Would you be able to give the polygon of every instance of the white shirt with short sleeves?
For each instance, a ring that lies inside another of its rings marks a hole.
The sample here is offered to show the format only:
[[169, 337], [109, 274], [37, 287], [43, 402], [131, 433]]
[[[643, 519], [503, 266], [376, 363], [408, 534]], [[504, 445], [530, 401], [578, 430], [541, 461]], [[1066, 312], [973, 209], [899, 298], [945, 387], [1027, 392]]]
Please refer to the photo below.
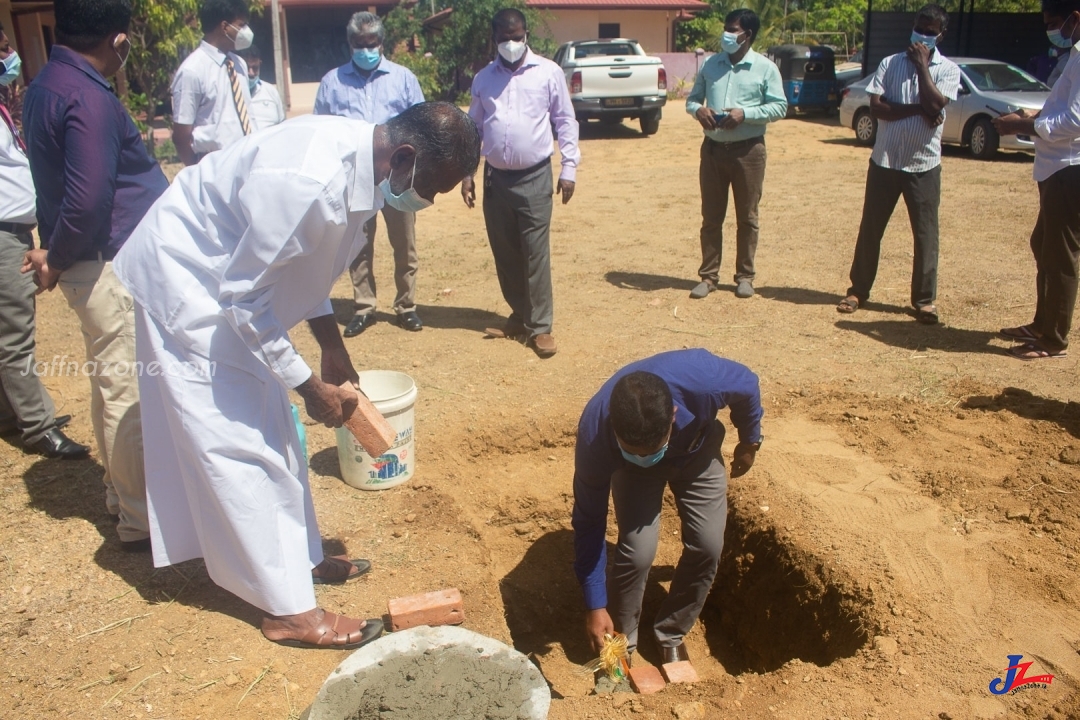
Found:
[[277, 124], [285, 120], [285, 112], [281, 98], [275, 86], [260, 80], [251, 96], [251, 102], [249, 106], [249, 114], [255, 131], [267, 128]]
[[239, 80], [240, 88], [251, 116], [251, 98], [248, 86], [246, 63], [236, 54], [222, 52], [204, 40], [183, 62], [175, 74], [171, 88], [174, 124], [193, 125], [193, 150], [200, 155], [221, 149], [242, 138], [244, 134], [232, 92], [232, 86], [225, 63], [226, 57], [231, 58]]
[[[874, 163], [880, 167], [912, 173], [926, 172], [939, 166], [941, 161], [941, 141], [943, 125], [932, 126], [922, 114], [895, 121], [878, 120], [877, 136], [871, 158]], [[916, 67], [904, 52], [892, 55], [883, 59], [866, 89], [868, 94], [881, 96], [886, 102], [900, 104], [919, 104], [918, 76]], [[950, 101], [956, 101], [960, 82], [960, 68], [935, 48], [929, 60], [929, 73], [939, 92]]]

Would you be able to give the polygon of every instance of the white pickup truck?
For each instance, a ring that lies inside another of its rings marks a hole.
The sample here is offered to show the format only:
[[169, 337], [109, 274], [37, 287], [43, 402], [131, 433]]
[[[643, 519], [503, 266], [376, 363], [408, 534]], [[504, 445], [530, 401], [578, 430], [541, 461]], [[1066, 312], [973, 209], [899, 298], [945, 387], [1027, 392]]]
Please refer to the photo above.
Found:
[[667, 83], [666, 72], [659, 58], [647, 56], [637, 41], [622, 38], [571, 42], [561, 45], [553, 60], [561, 66], [566, 76], [574, 109], [580, 123], [595, 118], [604, 123], [615, 124], [626, 118], [638, 118], [643, 135], [651, 135], [657, 132], [662, 111], [667, 99]]

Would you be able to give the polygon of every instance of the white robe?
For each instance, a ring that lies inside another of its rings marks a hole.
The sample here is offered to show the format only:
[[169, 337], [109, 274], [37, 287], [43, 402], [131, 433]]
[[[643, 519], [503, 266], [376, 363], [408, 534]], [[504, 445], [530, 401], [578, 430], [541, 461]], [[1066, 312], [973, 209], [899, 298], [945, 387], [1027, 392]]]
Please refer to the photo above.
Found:
[[305, 381], [312, 372], [290, 342], [287, 331], [301, 321], [331, 313], [329, 290], [367, 241], [361, 227], [383, 204], [372, 177], [373, 125], [343, 118], [306, 116], [260, 131], [182, 171], [132, 234], [114, 261], [114, 272], [136, 300], [136, 329], [149, 512], [154, 561], [157, 567], [202, 557], [214, 582], [272, 615], [296, 614], [316, 607], [310, 570], [324, 558], [298, 438], [289, 410], [287, 390]]

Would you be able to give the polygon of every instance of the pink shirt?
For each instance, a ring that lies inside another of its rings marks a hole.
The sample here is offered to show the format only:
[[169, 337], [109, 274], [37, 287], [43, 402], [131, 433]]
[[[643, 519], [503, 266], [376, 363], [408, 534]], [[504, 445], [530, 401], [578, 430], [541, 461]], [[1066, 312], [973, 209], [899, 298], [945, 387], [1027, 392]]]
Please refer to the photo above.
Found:
[[483, 68], [474, 78], [471, 89], [472, 99], [469, 113], [479, 129], [482, 139], [482, 154], [493, 167], [506, 170], [522, 170], [538, 164], [553, 154], [552, 122], [556, 129], [562, 160], [560, 178], [574, 182], [580, 158], [578, 143], [579, 130], [563, 70], [558, 65], [528, 50], [519, 68], [511, 72], [499, 58]]

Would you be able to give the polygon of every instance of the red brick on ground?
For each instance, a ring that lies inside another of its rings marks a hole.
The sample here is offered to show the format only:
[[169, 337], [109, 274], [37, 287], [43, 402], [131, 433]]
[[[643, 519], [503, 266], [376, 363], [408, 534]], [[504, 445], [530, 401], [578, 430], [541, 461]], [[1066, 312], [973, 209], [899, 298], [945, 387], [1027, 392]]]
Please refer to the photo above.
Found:
[[680, 661], [672, 663], [664, 664], [661, 669], [664, 676], [669, 683], [691, 683], [698, 682], [699, 678], [692, 664], [688, 661]]
[[656, 667], [650, 666], [641, 666], [631, 668], [629, 677], [631, 685], [637, 693], [644, 694], [650, 694], [663, 690], [666, 684], [664, 679], [660, 672]]
[[344, 423], [359, 443], [371, 457], [377, 458], [387, 451], [393, 444], [398, 433], [374, 406], [369, 399], [350, 382], [346, 381], [341, 387], [346, 390], [356, 394], [358, 405]]
[[458, 588], [448, 589], [389, 600], [388, 611], [391, 621], [391, 631], [397, 631], [424, 625], [433, 626], [461, 624], [465, 619], [462, 598]]

